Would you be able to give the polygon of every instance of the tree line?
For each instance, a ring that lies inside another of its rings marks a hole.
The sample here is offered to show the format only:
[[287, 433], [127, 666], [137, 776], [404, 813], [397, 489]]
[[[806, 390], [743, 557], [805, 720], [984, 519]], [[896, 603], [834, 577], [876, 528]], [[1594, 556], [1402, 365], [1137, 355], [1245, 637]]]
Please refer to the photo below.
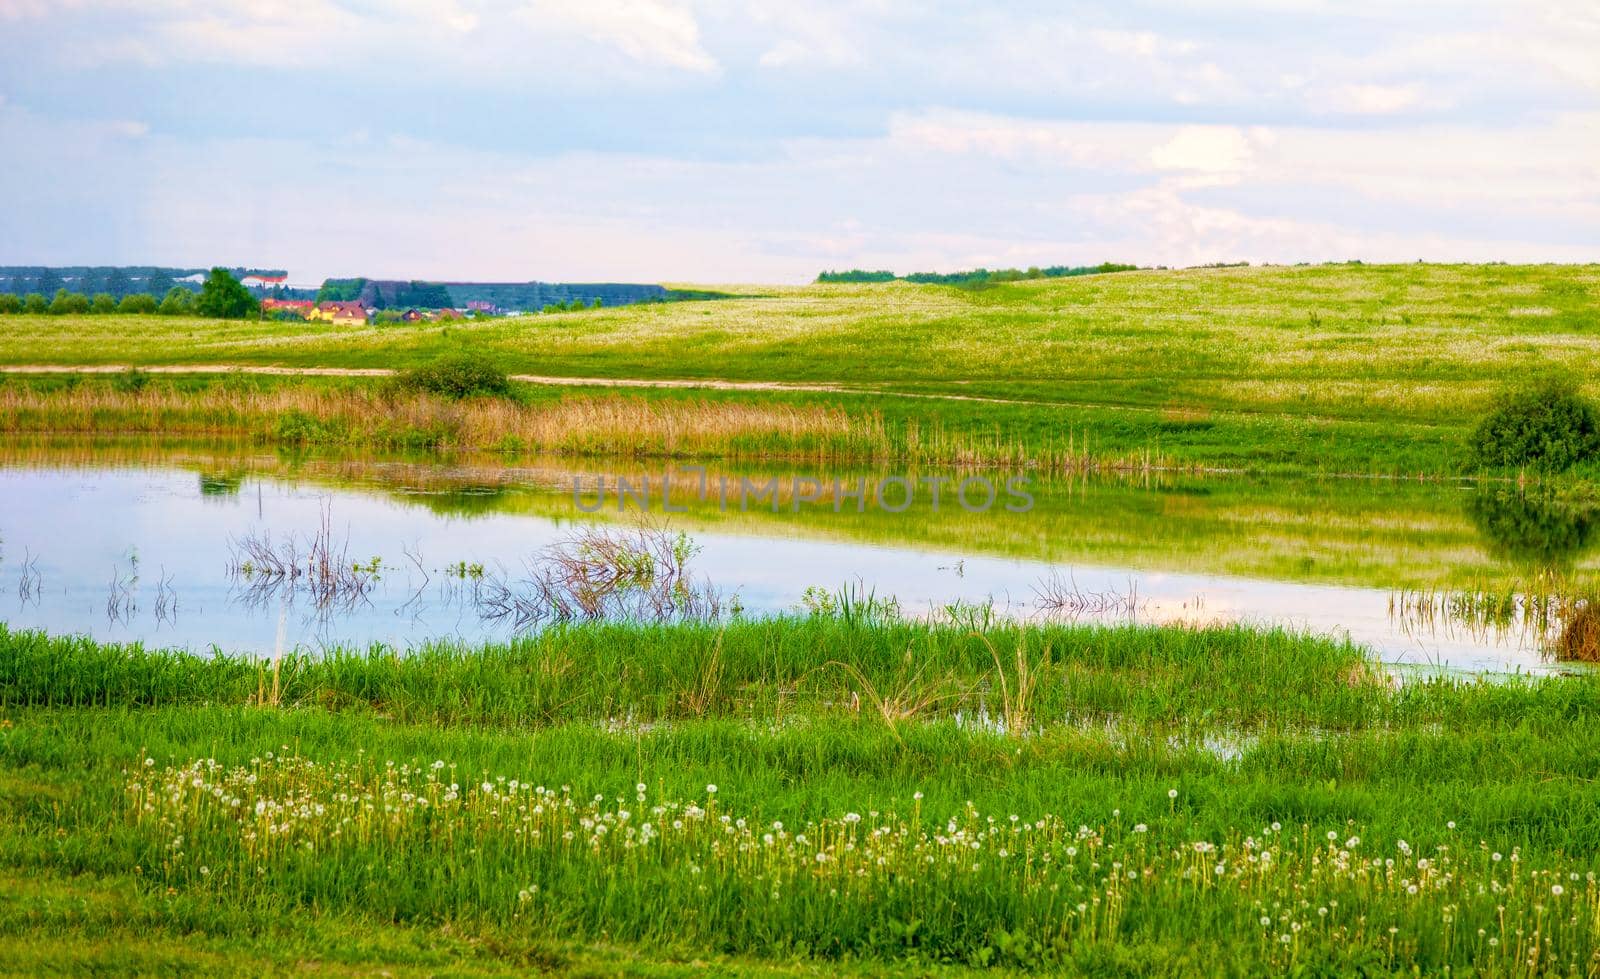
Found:
[[922, 272], [899, 276], [889, 270], [870, 270], [854, 269], [839, 271], [824, 271], [817, 276], [817, 283], [867, 283], [901, 281], [924, 284], [954, 285], [967, 287], [1028, 280], [1058, 278], [1136, 270], [1136, 265], [1106, 262], [1092, 266], [1061, 266], [997, 269], [981, 268], [951, 273]]
[[218, 267], [211, 270], [198, 293], [184, 286], [172, 285], [159, 300], [151, 293], [130, 293], [119, 298], [111, 292], [99, 292], [91, 296], [81, 292], [73, 292], [60, 285], [49, 299], [43, 292], [31, 292], [21, 296], [14, 293], [0, 293], [0, 315], [21, 313], [58, 315], [111, 314], [151, 314], [236, 319], [259, 314], [259, 302], [228, 270]]

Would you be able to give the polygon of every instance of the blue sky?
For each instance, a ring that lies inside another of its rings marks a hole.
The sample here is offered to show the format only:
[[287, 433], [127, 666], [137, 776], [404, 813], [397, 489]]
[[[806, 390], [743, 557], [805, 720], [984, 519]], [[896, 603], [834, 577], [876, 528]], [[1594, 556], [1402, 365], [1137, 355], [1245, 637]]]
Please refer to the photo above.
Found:
[[295, 282], [348, 274], [416, 278], [795, 282], [831, 266], [907, 270], [1110, 261], [1181, 265], [1218, 261], [1600, 260], [1600, 7], [1589, 1], [1202, 0], [1105, 4], [665, 0], [209, 0], [0, 0], [0, 263], [254, 264], [288, 267]]

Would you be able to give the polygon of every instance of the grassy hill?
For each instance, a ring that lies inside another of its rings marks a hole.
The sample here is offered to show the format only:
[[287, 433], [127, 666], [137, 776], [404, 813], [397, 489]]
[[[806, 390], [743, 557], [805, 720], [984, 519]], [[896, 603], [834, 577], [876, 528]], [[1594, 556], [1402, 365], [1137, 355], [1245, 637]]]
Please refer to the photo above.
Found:
[[1511, 381], [1551, 369], [1577, 375], [1594, 395], [1600, 388], [1600, 266], [1416, 265], [1161, 270], [1014, 283], [980, 289], [898, 282], [763, 288], [760, 296], [459, 323], [363, 327], [118, 317], [8, 317], [0, 334], [0, 364], [239, 364], [305, 367], [404, 367], [464, 347], [487, 352], [514, 373], [577, 377], [726, 380], [838, 386], [846, 392], [718, 395], [746, 400], [818, 401], [1038, 444], [1076, 433], [1110, 454], [1143, 453], [1208, 465], [1434, 473], [1459, 470], [1455, 448], [1496, 391]]

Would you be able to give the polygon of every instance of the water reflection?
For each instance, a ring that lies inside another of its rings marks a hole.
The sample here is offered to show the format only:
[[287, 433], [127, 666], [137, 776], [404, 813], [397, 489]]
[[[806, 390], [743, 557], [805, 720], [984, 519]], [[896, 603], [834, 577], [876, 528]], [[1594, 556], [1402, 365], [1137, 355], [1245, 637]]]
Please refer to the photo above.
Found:
[[1538, 571], [1564, 571], [1572, 569], [1596, 543], [1596, 529], [1600, 524], [1600, 512], [1587, 504], [1559, 499], [1547, 491], [1529, 490], [1517, 487], [1489, 487], [1469, 497], [1468, 512], [1492, 553], [1510, 562]]
[[[734, 595], [745, 614], [803, 610], [808, 589], [832, 594], [847, 582], [899, 603], [905, 615], [1068, 615], [1082, 620], [1198, 623], [1245, 620], [1348, 635], [1392, 662], [1484, 669], [1547, 669], [1545, 650], [1589, 634], [1582, 625], [1554, 631], [1528, 628], [1527, 609], [1473, 619], [1442, 598], [1470, 591], [1517, 595], [1531, 568], [1558, 568], [1563, 582], [1594, 579], [1593, 516], [1535, 500], [1452, 485], [1367, 481], [1282, 481], [1142, 476], [1135, 480], [1038, 479], [1031, 513], [859, 513], [727, 512], [685, 498], [669, 522], [697, 544], [692, 581], [714, 583], [725, 615]], [[624, 528], [634, 515], [576, 513], [571, 502], [572, 478], [659, 473], [659, 463], [521, 460], [300, 457], [288, 463], [248, 447], [57, 447], [0, 449], [0, 538], [0, 596], [16, 589], [0, 614], [11, 625], [170, 645], [269, 652], [278, 645], [412, 645], [441, 637], [474, 643], [562, 617], [538, 557], [593, 528]], [[265, 536], [303, 541], [325, 525], [341, 544], [326, 566], [365, 582], [355, 599], [327, 604], [309, 590], [242, 575], [237, 542]], [[566, 607], [581, 610], [594, 583], [580, 580]], [[775, 467], [752, 475], [762, 480], [791, 470]], [[1419, 615], [1422, 594], [1434, 611]]]

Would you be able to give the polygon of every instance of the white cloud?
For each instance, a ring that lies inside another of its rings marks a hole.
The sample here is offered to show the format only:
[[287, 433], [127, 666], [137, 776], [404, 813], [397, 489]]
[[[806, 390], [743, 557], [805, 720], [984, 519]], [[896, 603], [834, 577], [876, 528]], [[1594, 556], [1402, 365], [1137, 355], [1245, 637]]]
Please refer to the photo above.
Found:
[[1149, 161], [1158, 170], [1191, 171], [1206, 174], [1237, 174], [1249, 168], [1253, 155], [1252, 142], [1245, 132], [1236, 127], [1222, 126], [1183, 126], [1176, 131], [1170, 140], [1150, 152]]
[[640, 62], [714, 75], [719, 69], [718, 63], [701, 45], [699, 24], [694, 14], [688, 7], [670, 0], [536, 0], [522, 9], [523, 20], [537, 30], [574, 31], [595, 42], [612, 46]]
[[1421, 88], [1415, 85], [1346, 84], [1338, 86], [1313, 98], [1313, 104], [1335, 112], [1365, 115], [1389, 115], [1423, 105], [1425, 101]]

